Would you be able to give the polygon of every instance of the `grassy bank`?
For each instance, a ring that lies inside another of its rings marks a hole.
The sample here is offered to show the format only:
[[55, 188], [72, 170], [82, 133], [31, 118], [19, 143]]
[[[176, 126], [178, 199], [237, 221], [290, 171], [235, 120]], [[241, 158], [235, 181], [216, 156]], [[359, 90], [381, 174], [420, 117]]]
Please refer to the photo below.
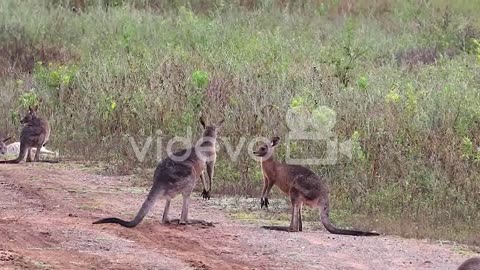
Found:
[[[341, 154], [335, 165], [312, 167], [330, 178], [333, 205], [338, 217], [354, 224], [351, 215], [367, 217], [358, 221], [386, 232], [410, 236], [438, 238], [480, 244], [478, 232], [480, 201], [479, 145], [480, 141], [480, 43], [479, 1], [399, 1], [389, 0], [367, 1], [257, 1], [253, 0], [225, 1], [157, 1], [153, 0], [109, 1], [65, 1], [5, 0], [0, 2], [0, 126], [3, 132], [18, 134], [20, 114], [26, 106], [39, 103], [41, 114], [49, 118], [53, 131], [50, 148], [58, 148], [62, 153], [81, 159], [108, 161], [112, 172], [125, 173], [137, 168], [150, 168], [155, 165], [158, 129], [164, 141], [176, 135], [185, 136], [190, 128], [196, 138], [200, 131], [198, 116], [202, 114], [211, 121], [227, 119], [221, 136], [234, 146], [243, 137], [270, 136], [277, 135], [285, 139], [289, 131], [285, 119], [288, 109], [314, 112], [319, 122], [335, 111], [336, 124], [333, 129], [340, 143], [351, 139], [353, 147], [352, 160]], [[216, 169], [215, 189], [217, 193], [258, 195], [261, 187], [260, 167], [249, 155], [245, 144], [237, 161], [231, 162], [222, 146]], [[131, 135], [141, 147], [149, 135], [153, 137], [152, 147], [143, 163], [136, 159], [129, 139]], [[323, 156], [325, 151], [317, 144], [292, 143], [297, 156]], [[282, 144], [276, 156], [283, 159], [286, 147]], [[321, 105], [331, 109], [316, 110]]]

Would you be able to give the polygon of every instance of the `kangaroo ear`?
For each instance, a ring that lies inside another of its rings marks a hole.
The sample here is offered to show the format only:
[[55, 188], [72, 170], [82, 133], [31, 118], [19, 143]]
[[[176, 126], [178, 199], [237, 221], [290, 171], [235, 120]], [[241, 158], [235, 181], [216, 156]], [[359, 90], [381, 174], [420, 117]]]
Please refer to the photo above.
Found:
[[206, 128], [206, 125], [204, 120], [203, 117], [200, 117], [200, 120], [199, 120], [204, 129]]
[[32, 112], [33, 110], [33, 109], [30, 105], [28, 108], [29, 112]]
[[271, 140], [271, 145], [272, 147], [278, 145], [278, 144], [280, 141], [280, 137], [276, 136], [277, 137], [273, 137]]

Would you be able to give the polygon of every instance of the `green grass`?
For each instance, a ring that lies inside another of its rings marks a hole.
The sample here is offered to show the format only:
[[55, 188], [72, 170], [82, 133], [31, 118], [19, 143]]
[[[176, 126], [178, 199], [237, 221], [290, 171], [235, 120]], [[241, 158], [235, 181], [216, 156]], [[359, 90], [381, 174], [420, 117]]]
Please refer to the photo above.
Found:
[[[5, 133], [19, 134], [18, 121], [26, 106], [39, 102], [41, 114], [50, 120], [53, 132], [50, 147], [77, 159], [107, 162], [110, 173], [126, 173], [156, 165], [156, 150], [149, 151], [144, 163], [137, 162], [128, 139], [130, 135], [143, 144], [147, 136], [155, 136], [160, 129], [165, 138], [186, 135], [190, 126], [197, 137], [200, 131], [197, 118], [202, 113], [210, 121], [227, 118], [220, 137], [236, 143], [241, 136], [287, 136], [285, 113], [293, 105], [312, 112], [318, 106], [329, 106], [336, 114], [335, 132], [339, 141], [354, 139], [353, 161], [342, 156], [334, 166], [312, 168], [329, 177], [333, 208], [348, 214], [339, 216], [339, 222], [352, 222], [348, 217], [358, 215], [365, 216], [386, 233], [451, 240], [479, 244], [480, 175], [479, 171], [480, 117], [480, 48], [472, 39], [480, 39], [480, 23], [475, 11], [480, 9], [479, 1], [324, 1], [205, 1], [197, 0], [167, 1], [143, 0], [105, 1], [106, 6], [87, 1], [82, 13], [72, 13], [69, 1], [4, 0], [0, 2], [0, 103], [1, 130]], [[221, 149], [216, 167], [215, 192], [258, 196], [262, 185], [259, 165], [249, 157], [245, 146], [236, 162], [228, 161], [225, 149]], [[294, 144], [296, 154], [320, 156], [323, 152], [312, 145]], [[285, 148], [283, 144], [276, 155], [281, 159], [285, 156]], [[414, 224], [416, 229], [409, 230], [404, 224]]]

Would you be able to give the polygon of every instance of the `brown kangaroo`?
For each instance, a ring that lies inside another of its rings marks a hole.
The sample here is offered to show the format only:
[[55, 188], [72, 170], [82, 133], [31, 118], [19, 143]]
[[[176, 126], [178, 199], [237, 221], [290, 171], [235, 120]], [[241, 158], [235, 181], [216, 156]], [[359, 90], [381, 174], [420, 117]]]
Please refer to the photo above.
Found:
[[27, 156], [26, 162], [31, 162], [31, 148], [36, 148], [36, 151], [34, 159], [35, 163], [39, 161], [40, 153], [41, 148], [48, 142], [50, 134], [50, 127], [48, 123], [45, 119], [38, 117], [36, 113], [38, 106], [33, 107], [35, 108], [30, 107], [26, 115], [21, 119], [20, 123], [24, 125], [20, 137], [20, 150], [19, 155], [16, 159], [12, 160], [0, 161], [0, 163], [19, 163]]
[[286, 194], [290, 196], [292, 206], [290, 227], [288, 229], [284, 227], [272, 227], [264, 226], [264, 228], [279, 230], [287, 230], [293, 232], [302, 231], [302, 221], [301, 212], [303, 203], [311, 207], [320, 209], [321, 222], [330, 233], [336, 234], [362, 236], [375, 236], [380, 234], [373, 232], [366, 232], [362, 231], [338, 229], [330, 222], [329, 215], [329, 199], [328, 195], [329, 191], [326, 181], [308, 168], [298, 165], [291, 165], [274, 160], [273, 155], [274, 149], [280, 141], [280, 137], [273, 137], [269, 143], [261, 145], [254, 153], [254, 155], [261, 158], [261, 164], [264, 181], [264, 185], [261, 198], [261, 207], [268, 207], [268, 195], [272, 187], [275, 185]]
[[[109, 223], [116, 223], [122, 226], [130, 228], [134, 227], [140, 223], [148, 212], [154, 205], [157, 199], [166, 199], [166, 202], [161, 223], [169, 223], [168, 215], [171, 199], [181, 193], [183, 197], [183, 204], [179, 224], [194, 223], [188, 221], [188, 214], [189, 198], [198, 179], [200, 177], [204, 185], [204, 189], [202, 194], [204, 198], [210, 198], [209, 192], [211, 188], [214, 171], [214, 166], [216, 159], [216, 145], [217, 131], [221, 127], [223, 120], [217, 125], [206, 126], [201, 117], [200, 122], [204, 128], [203, 135], [195, 146], [191, 148], [178, 151], [170, 155], [159, 163], [154, 173], [154, 183], [146, 199], [134, 219], [130, 221], [126, 221], [116, 218], [107, 218], [95, 221], [93, 224]], [[206, 167], [209, 180], [209, 188], [207, 190], [202, 173]]]
[[480, 257], [474, 257], [472, 258], [471, 258], [462, 263], [458, 268], [458, 270], [480, 270]]

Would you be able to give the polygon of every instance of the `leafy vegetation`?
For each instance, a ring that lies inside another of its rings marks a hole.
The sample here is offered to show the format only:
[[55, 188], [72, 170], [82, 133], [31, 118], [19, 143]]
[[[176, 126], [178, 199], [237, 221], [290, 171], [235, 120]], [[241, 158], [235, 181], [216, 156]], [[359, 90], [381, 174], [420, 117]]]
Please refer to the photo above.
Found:
[[[352, 139], [352, 160], [341, 154], [335, 165], [311, 167], [329, 178], [333, 208], [343, 212], [338, 218], [357, 227], [362, 223], [386, 233], [396, 233], [407, 236], [439, 238], [479, 244], [480, 174], [479, 154], [480, 136], [480, 24], [477, 12], [480, 8], [479, 1], [324, 0], [272, 0], [205, 1], [197, 0], [163, 1], [159, 0], [73, 1], [0, 0], [0, 114], [2, 131], [12, 133], [19, 130], [18, 113], [29, 105], [39, 103], [41, 113], [52, 122], [51, 146], [82, 160], [104, 160], [120, 172], [130, 172], [136, 168], [152, 168], [157, 162], [157, 149], [150, 149], [144, 163], [138, 163], [128, 139], [130, 135], [144, 142], [147, 136], [186, 136], [190, 128], [199, 135], [198, 115], [203, 114], [210, 121], [227, 118], [221, 136], [234, 146], [244, 137], [248, 140], [258, 136], [287, 136], [289, 131], [285, 119], [288, 109], [308, 112], [323, 123], [333, 114], [336, 120], [333, 129], [340, 143]], [[260, 166], [249, 156], [246, 143], [236, 162], [230, 161], [222, 146], [216, 171], [215, 190], [219, 193], [258, 196], [261, 186]], [[307, 157], [324, 155], [324, 148], [294, 142], [295, 153]], [[282, 143], [277, 153], [277, 158], [284, 158], [286, 145]]]

